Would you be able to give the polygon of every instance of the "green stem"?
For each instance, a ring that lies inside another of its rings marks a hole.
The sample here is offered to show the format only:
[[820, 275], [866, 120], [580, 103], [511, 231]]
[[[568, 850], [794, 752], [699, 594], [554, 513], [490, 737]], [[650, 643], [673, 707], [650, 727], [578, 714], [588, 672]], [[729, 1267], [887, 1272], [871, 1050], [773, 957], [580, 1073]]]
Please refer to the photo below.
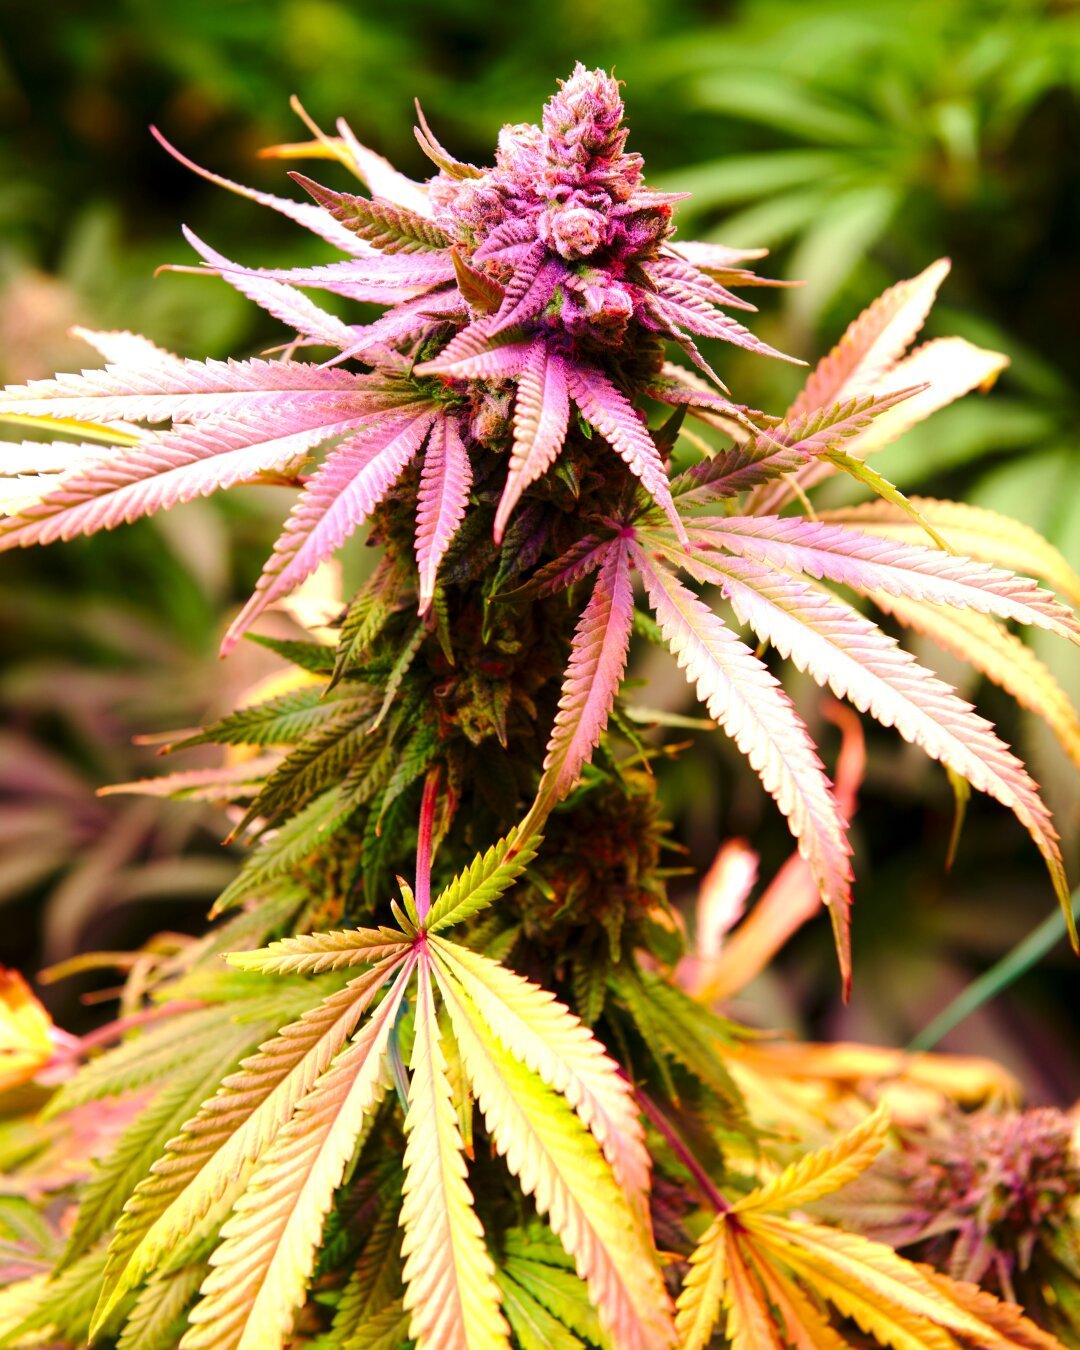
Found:
[[[972, 982], [910, 1042], [908, 1049], [912, 1051], [927, 1051], [932, 1049], [957, 1026], [985, 1003], [1000, 994], [1050, 952], [1066, 935], [1068, 924], [1064, 912], [1058, 908], [999, 961]], [[1074, 916], [1080, 912], [1080, 887], [1071, 896], [1071, 909]]]

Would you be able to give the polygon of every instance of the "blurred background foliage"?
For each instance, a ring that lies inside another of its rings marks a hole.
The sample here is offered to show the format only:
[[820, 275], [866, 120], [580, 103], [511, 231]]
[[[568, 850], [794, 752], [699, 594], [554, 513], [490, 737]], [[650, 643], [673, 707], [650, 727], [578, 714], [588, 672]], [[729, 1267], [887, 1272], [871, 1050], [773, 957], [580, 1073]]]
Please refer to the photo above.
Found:
[[[1009, 354], [1012, 365], [994, 393], [947, 409], [882, 456], [878, 467], [905, 489], [989, 505], [1028, 521], [1080, 562], [1080, 408], [1073, 374], [1080, 365], [1080, 8], [1069, 0], [621, 0], [409, 0], [394, 6], [343, 0], [52, 0], [47, 17], [27, 0], [8, 0], [0, 14], [0, 375], [13, 382], [93, 363], [68, 327], [131, 328], [189, 356], [244, 355], [281, 339], [263, 315], [218, 281], [153, 270], [162, 262], [187, 262], [179, 221], [246, 264], [324, 256], [286, 222], [208, 185], [170, 160], [148, 136], [151, 122], [200, 164], [269, 190], [283, 191], [283, 165], [256, 160], [258, 147], [303, 136], [287, 105], [294, 92], [324, 124], [343, 114], [360, 137], [416, 177], [427, 169], [412, 136], [412, 97], [418, 94], [439, 137], [463, 158], [485, 163], [500, 123], [535, 119], [541, 102], [576, 59], [612, 67], [626, 81], [633, 140], [655, 184], [693, 191], [678, 217], [683, 235], [772, 248], [771, 275], [807, 284], [765, 296], [757, 330], [790, 353], [814, 359], [878, 291], [947, 254], [955, 264], [929, 334], [958, 333]], [[86, 949], [135, 947], [161, 928], [194, 930], [234, 862], [219, 848], [223, 822], [193, 806], [94, 795], [98, 785], [155, 771], [153, 748], [131, 744], [136, 733], [201, 723], [271, 667], [256, 647], [220, 667], [213, 654], [227, 615], [252, 583], [285, 507], [273, 490], [192, 506], [117, 534], [4, 560], [0, 583], [0, 894], [5, 961], [31, 969]], [[740, 1016], [813, 1034], [905, 1043], [978, 973], [1014, 946], [1054, 905], [1040, 862], [999, 808], [973, 800], [953, 871], [943, 869], [953, 806], [945, 777], [918, 752], [874, 731], [857, 822], [856, 995], [841, 1007], [826, 922], [805, 929], [734, 1009]], [[1038, 1101], [1080, 1096], [1080, 1044], [1075, 965], [1063, 947], [952, 1033], [949, 1048], [995, 1054], [1019, 1072]], [[704, 868], [725, 836], [749, 835], [767, 881], [791, 849], [782, 823], [737, 771], [720, 737], [706, 737], [663, 771], [667, 803], [694, 868]], [[967, 690], [1031, 761], [1057, 813], [1073, 880], [1079, 875], [1080, 799], [1075, 772], [1031, 722], [981, 688]], [[740, 399], [779, 412], [800, 376], [789, 368], [725, 350], [716, 360]], [[45, 991], [63, 1022], [86, 1021], [77, 999], [104, 981], [90, 974]], [[644, 657], [638, 671], [658, 681], [647, 702], [683, 708], [682, 684]], [[1080, 700], [1080, 666], [1060, 645], [1041, 653]], [[795, 679], [793, 691], [812, 720], [820, 717], [816, 695]]]

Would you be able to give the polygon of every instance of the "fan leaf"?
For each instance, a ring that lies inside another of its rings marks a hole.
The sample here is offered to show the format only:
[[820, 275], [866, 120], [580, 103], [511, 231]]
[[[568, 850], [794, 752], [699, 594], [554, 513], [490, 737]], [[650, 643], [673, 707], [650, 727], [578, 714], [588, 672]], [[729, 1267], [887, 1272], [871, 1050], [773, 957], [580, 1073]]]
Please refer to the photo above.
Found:
[[500, 1311], [494, 1265], [486, 1249], [483, 1233], [467, 1183], [463, 1146], [455, 1115], [445, 1059], [440, 1045], [429, 970], [425, 961], [419, 967], [416, 1023], [406, 1124], [405, 1178], [402, 1210], [405, 1306], [412, 1314], [409, 1331], [421, 1350], [494, 1350], [509, 1345], [509, 1329]]

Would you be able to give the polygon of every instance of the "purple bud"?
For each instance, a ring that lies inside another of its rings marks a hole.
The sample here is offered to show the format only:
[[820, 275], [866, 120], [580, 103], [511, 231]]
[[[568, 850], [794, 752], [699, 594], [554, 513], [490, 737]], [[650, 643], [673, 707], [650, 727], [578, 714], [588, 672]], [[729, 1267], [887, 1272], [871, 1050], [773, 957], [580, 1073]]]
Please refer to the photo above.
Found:
[[581, 207], [572, 207], [568, 209], [545, 211], [540, 219], [540, 234], [562, 257], [572, 260], [590, 255], [606, 242], [607, 220], [599, 211]]

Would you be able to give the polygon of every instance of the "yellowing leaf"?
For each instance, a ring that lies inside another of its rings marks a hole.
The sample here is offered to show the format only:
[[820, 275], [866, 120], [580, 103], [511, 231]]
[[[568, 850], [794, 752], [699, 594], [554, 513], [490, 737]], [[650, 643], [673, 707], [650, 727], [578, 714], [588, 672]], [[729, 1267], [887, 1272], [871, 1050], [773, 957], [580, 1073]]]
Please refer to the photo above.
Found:
[[727, 1281], [727, 1214], [722, 1212], [713, 1222], [691, 1256], [690, 1268], [677, 1302], [676, 1324], [681, 1350], [706, 1350], [720, 1315]]
[[104, 1284], [95, 1315], [94, 1328], [103, 1325], [126, 1292], [157, 1267], [171, 1251], [179, 1234], [188, 1234], [228, 1190], [251, 1162], [263, 1154], [333, 1059], [402, 957], [394, 957], [373, 968], [280, 1032], [241, 1065], [183, 1129], [125, 1207], [110, 1249]]
[[[1080, 576], [1059, 551], [1031, 527], [991, 510], [962, 503], [913, 496], [908, 499], [925, 518], [944, 533], [960, 555], [1012, 570], [1021, 575], [1039, 578], [1076, 605], [1080, 605]], [[873, 501], [820, 513], [821, 520], [861, 529], [872, 534], [905, 542], [920, 542], [917, 528], [894, 506], [884, 501]]]
[[918, 332], [950, 267], [947, 258], [934, 263], [915, 278], [899, 282], [881, 295], [870, 307], [851, 323], [839, 343], [815, 368], [789, 412], [789, 416], [806, 412], [857, 393], [876, 388], [882, 376], [891, 369]]
[[776, 1177], [735, 1205], [734, 1210], [740, 1214], [758, 1213], [763, 1214], [801, 1207], [837, 1190], [855, 1179], [873, 1162], [884, 1146], [889, 1125], [888, 1114], [883, 1104], [879, 1106], [865, 1120], [833, 1145], [807, 1154]]
[[[83, 437], [110, 445], [136, 445], [142, 436], [129, 428], [71, 418], [29, 415], [14, 413], [2, 413], [0, 417], [0, 422], [18, 427]], [[42, 445], [43, 452], [47, 446]]]
[[669, 1302], [652, 1253], [639, 1224], [598, 1145], [566, 1102], [510, 1053], [486, 1025], [475, 1004], [437, 955], [434, 968], [450, 1017], [463, 1062], [497, 1151], [570, 1253], [607, 1330], [620, 1350], [669, 1350], [674, 1338]]
[[783, 1325], [789, 1350], [845, 1350], [845, 1342], [829, 1322], [827, 1312], [823, 1311], [788, 1278], [762, 1258], [748, 1242], [748, 1261]]
[[820, 1296], [828, 1300], [844, 1315], [853, 1319], [860, 1328], [881, 1344], [900, 1350], [959, 1350], [959, 1344], [953, 1336], [930, 1320], [888, 1301], [877, 1288], [872, 1289], [846, 1278], [838, 1278], [822, 1269], [809, 1271], [788, 1260], [787, 1264]]
[[919, 1270], [942, 1295], [974, 1314], [1003, 1338], [1005, 1344], [1031, 1350], [1062, 1350], [1058, 1340], [1035, 1325], [1025, 1317], [1019, 1307], [996, 1298], [974, 1284], [952, 1279], [925, 1265], [919, 1265]]
[[643, 1216], [647, 1214], [650, 1165], [644, 1134], [629, 1085], [589, 1029], [551, 994], [487, 958], [446, 940], [437, 940], [436, 948], [490, 1027], [510, 1052], [565, 1098], [600, 1144], [617, 1180]]
[[906, 626], [929, 637], [942, 648], [958, 656], [1008, 693], [1021, 705], [1045, 721], [1070, 759], [1080, 768], [1080, 718], [1069, 697], [1037, 654], [1014, 634], [1003, 628], [991, 617], [967, 610], [947, 609], [921, 601], [883, 595], [875, 591], [871, 596], [876, 605]]
[[384, 1089], [384, 1063], [390, 1036], [412, 972], [412, 962], [407, 962], [381, 1006], [307, 1094], [266, 1151], [222, 1231], [223, 1240], [210, 1259], [212, 1270], [201, 1287], [202, 1299], [190, 1315], [191, 1327], [181, 1341], [181, 1350], [278, 1350], [290, 1333], [294, 1310], [302, 1299], [315, 1262], [324, 1221], [364, 1123]]
[[728, 1279], [724, 1297], [724, 1305], [727, 1312], [726, 1334], [732, 1350], [789, 1350], [780, 1337], [779, 1330], [761, 1290], [748, 1267], [738, 1241], [729, 1226], [724, 1224], [725, 1257]]
[[445, 1059], [440, 1045], [429, 971], [425, 962], [419, 967], [415, 1038], [410, 1068], [409, 1106], [405, 1124], [407, 1140], [402, 1210], [405, 1306], [412, 1314], [409, 1331], [421, 1350], [494, 1350], [509, 1345], [509, 1329], [500, 1311], [494, 1268], [468, 1186], [462, 1142], [455, 1117]]
[[776, 1215], [778, 1208], [804, 1205], [850, 1182], [871, 1163], [883, 1145], [887, 1122], [881, 1107], [834, 1145], [808, 1155], [761, 1188], [718, 1215], [691, 1258], [690, 1272], [678, 1301], [678, 1326], [683, 1350], [706, 1350], [722, 1313], [726, 1313], [725, 1333], [732, 1350], [841, 1350], [846, 1343], [831, 1324], [820, 1303], [824, 1299], [881, 1344], [899, 1350], [957, 1350], [969, 1344], [1008, 1350], [1051, 1350], [1056, 1344], [1013, 1307], [970, 1285], [962, 1285], [934, 1271], [904, 1260], [886, 1245], [833, 1228]]
[[785, 1262], [813, 1275], [817, 1271], [845, 1286], [866, 1287], [880, 1301], [890, 1302], [918, 1316], [942, 1323], [954, 1330], [971, 1335], [979, 1334], [980, 1328], [975, 1319], [951, 1307], [913, 1265], [897, 1255], [891, 1248], [858, 1235], [814, 1223], [789, 1220], [761, 1214], [747, 1220], [748, 1227], [760, 1245], [779, 1254]]
[[47, 1012], [19, 972], [0, 967], [0, 1091], [28, 1081], [51, 1059], [53, 1052], [53, 1023]]
[[875, 394], [885, 394], [925, 382], [926, 388], [885, 411], [867, 428], [854, 437], [848, 444], [852, 454], [861, 457], [889, 445], [907, 430], [943, 407], [974, 390], [989, 388], [1008, 364], [1008, 358], [1000, 353], [980, 348], [959, 337], [948, 337], [925, 343], [900, 362], [872, 387]]

